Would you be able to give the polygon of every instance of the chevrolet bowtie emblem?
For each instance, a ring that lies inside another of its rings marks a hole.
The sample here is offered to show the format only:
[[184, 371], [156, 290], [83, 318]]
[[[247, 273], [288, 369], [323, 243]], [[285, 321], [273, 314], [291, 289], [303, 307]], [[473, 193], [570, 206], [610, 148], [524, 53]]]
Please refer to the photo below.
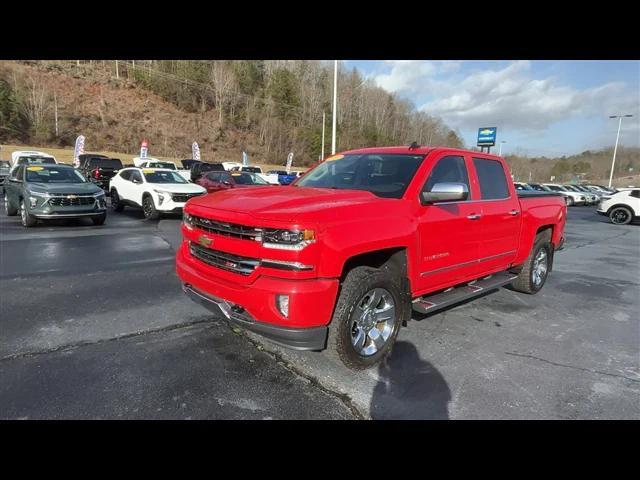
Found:
[[69, 199], [75, 199], [79, 197], [76, 195], [70, 194], [69, 196], [68, 194], [66, 198]]
[[205, 247], [209, 247], [213, 242], [213, 240], [203, 235], [201, 235], [198, 239], [198, 243], [203, 246]]

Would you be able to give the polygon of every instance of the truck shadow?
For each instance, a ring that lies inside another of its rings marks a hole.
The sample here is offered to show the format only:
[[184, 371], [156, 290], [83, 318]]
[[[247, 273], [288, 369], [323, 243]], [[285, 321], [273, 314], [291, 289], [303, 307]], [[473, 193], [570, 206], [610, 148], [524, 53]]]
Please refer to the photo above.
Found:
[[421, 359], [417, 350], [413, 344], [403, 341], [399, 341], [395, 345], [390, 355], [385, 358], [378, 368], [379, 379], [373, 391], [370, 406], [370, 415], [372, 419], [419, 419], [442, 420], [449, 419], [448, 404], [451, 399], [451, 393], [448, 385], [441, 373], [430, 363]]

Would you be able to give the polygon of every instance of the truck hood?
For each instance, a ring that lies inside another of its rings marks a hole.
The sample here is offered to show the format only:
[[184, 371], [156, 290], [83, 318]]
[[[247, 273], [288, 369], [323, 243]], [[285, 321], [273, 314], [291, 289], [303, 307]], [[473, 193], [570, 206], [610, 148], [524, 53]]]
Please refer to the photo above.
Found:
[[192, 204], [207, 208], [248, 214], [256, 218], [289, 222], [302, 221], [313, 218], [314, 221], [321, 220], [320, 212], [333, 217], [342, 208], [357, 208], [358, 205], [390, 201], [378, 197], [366, 191], [283, 186], [275, 186], [268, 188], [249, 188], [225, 190], [191, 200]]
[[28, 190], [39, 193], [60, 194], [92, 194], [102, 192], [100, 188], [94, 184], [89, 182], [85, 183], [76, 183], [54, 184], [35, 182], [28, 182]]

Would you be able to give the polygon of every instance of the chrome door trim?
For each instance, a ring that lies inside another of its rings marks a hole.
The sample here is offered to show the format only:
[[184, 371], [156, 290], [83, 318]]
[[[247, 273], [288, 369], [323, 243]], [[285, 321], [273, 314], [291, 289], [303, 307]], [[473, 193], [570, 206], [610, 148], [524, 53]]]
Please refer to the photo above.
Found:
[[517, 252], [517, 250], [513, 250], [482, 258], [445, 267], [421, 273], [420, 276], [425, 276], [450, 270], [473, 264], [479, 263], [501, 257], [505, 256], [510, 255]]

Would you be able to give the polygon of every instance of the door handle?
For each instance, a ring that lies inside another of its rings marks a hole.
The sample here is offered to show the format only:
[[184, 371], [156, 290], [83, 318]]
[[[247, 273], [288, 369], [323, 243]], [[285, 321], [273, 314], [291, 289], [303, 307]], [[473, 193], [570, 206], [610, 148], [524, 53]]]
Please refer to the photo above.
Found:
[[509, 212], [509, 214], [513, 216], [518, 215], [520, 212], [517, 210], [514, 209]]
[[471, 220], [477, 220], [481, 218], [481, 215], [479, 214], [472, 214], [467, 216], [467, 218]]

